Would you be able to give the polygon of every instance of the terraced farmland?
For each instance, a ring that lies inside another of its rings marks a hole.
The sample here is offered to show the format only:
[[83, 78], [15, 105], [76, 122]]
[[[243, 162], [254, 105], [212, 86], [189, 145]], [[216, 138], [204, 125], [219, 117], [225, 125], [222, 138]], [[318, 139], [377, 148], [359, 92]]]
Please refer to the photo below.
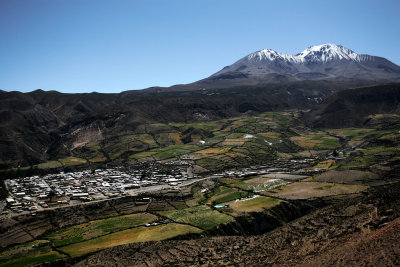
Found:
[[[193, 185], [191, 189], [193, 195], [186, 198], [177, 198], [168, 200], [160, 199], [154, 200], [147, 206], [140, 206], [138, 210], [129, 209], [126, 212], [117, 208], [109, 208], [113, 212], [105, 214], [88, 213], [79, 224], [56, 230], [51, 229], [51, 224], [42, 227], [42, 233], [38, 240], [3, 250], [0, 254], [0, 266], [20, 266], [29, 265], [70, 256], [81, 256], [103, 249], [124, 244], [168, 239], [182, 235], [206, 232], [227, 223], [227, 229], [245, 217], [251, 217], [256, 211], [268, 217], [278, 205], [298, 203], [305, 199], [308, 204], [318, 198], [342, 195], [358, 195], [372, 186], [387, 183], [379, 174], [389, 169], [400, 160], [399, 134], [398, 129], [349, 128], [318, 131], [290, 123], [296, 122], [296, 114], [289, 112], [272, 112], [250, 117], [243, 117], [220, 121], [189, 123], [149, 124], [140, 126], [133, 132], [124, 132], [86, 145], [74, 154], [76, 156], [51, 161], [37, 165], [40, 169], [69, 167], [104, 161], [122, 159], [131, 162], [153, 160], [165, 163], [177, 159], [189, 162], [201, 172], [214, 171], [220, 173], [227, 169], [231, 171], [243, 170], [243, 165], [251, 169], [260, 165], [266, 165], [269, 173], [257, 176], [239, 175], [227, 175], [222, 178], [215, 178]], [[108, 216], [117, 216], [110, 218], [85, 222], [89, 219], [104, 218]], [[382, 116], [372, 119], [377, 126]], [[161, 224], [144, 227], [145, 224], [155, 222]], [[305, 167], [297, 167], [300, 161], [306, 162]], [[120, 215], [139, 211], [144, 213]], [[19, 242], [25, 242], [31, 238], [27, 233], [28, 238]], [[285, 165], [294, 163], [292, 169]], [[31, 247], [37, 244], [43, 244], [38, 247]], [[30, 231], [28, 226], [23, 230]], [[239, 217], [235, 223], [229, 224]], [[61, 250], [65, 255], [56, 251]]]

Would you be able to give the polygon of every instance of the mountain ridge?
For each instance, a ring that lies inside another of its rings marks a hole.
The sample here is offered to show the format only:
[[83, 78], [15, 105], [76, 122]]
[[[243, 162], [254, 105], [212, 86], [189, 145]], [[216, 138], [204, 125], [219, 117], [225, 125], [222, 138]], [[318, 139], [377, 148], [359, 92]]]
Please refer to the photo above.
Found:
[[382, 57], [363, 54], [358, 54], [350, 49], [340, 45], [330, 44], [323, 44], [321, 45], [311, 46], [296, 55], [291, 55], [283, 53], [279, 53], [271, 49], [264, 49], [249, 54], [230, 65], [223, 68], [219, 71], [203, 79], [187, 84], [180, 84], [167, 87], [152, 87], [144, 89], [146, 91], [156, 92], [175, 91], [192, 91], [206, 89], [216, 89], [227, 88], [237, 86], [253, 86], [304, 81], [322, 81], [330, 83], [343, 82], [354, 84], [367, 85], [382, 83], [400, 82], [400, 67], [392, 62]]
[[373, 80], [371, 79], [383, 80], [400, 79], [400, 67], [384, 58], [370, 55], [360, 55], [351, 50], [340, 45], [330, 44], [324, 44], [317, 46], [312, 46], [295, 55], [280, 53], [270, 49], [264, 49], [250, 54], [237, 61], [231, 65], [224, 68], [220, 71], [210, 76], [214, 78], [231, 73], [242, 73], [248, 78], [256, 78], [261, 80], [269, 74], [276, 73], [282, 75], [291, 75], [298, 80], [338, 78], [343, 79], [347, 78], [354, 79], [362, 79]]

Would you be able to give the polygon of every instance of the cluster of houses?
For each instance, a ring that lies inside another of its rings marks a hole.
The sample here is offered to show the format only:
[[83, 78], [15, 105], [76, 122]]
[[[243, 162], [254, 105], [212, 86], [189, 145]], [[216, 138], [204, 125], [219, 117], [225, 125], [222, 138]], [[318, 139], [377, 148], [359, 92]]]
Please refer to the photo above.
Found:
[[35, 211], [55, 206], [75, 204], [86, 201], [98, 200], [127, 195], [136, 189], [154, 185], [165, 185], [176, 186], [188, 179], [195, 178], [192, 174], [188, 174], [185, 170], [179, 169], [170, 170], [168, 174], [157, 167], [153, 167], [145, 170], [139, 168], [127, 171], [123, 171], [119, 168], [113, 169], [99, 169], [92, 171], [88, 170], [84, 171], [65, 173], [49, 174], [42, 177], [36, 176], [5, 180], [5, 184], [9, 192], [9, 196], [6, 199], [7, 206], [11, 212]]
[[[165, 185], [176, 186], [188, 179], [193, 178], [199, 178], [193, 172], [192, 166], [182, 159], [169, 163], [168, 172], [162, 166], [154, 165], [149, 166], [141, 164], [132, 169], [122, 171], [122, 168], [89, 170], [77, 172], [49, 174], [42, 177], [36, 176], [20, 178], [18, 179], [6, 180], [5, 184], [9, 192], [9, 196], [6, 200], [8, 210], [17, 213], [25, 211], [33, 211], [47, 208], [53, 206], [76, 204], [85, 201], [99, 200], [126, 195], [135, 192], [136, 189], [154, 185]], [[245, 177], [264, 174], [271, 172], [293, 171], [310, 166], [314, 160], [312, 157], [305, 159], [294, 159], [290, 160], [278, 159], [267, 163], [238, 170], [229, 170], [211, 175], [210, 177]], [[342, 158], [343, 152], [337, 155], [330, 158]], [[320, 170], [313, 169], [306, 172]]]

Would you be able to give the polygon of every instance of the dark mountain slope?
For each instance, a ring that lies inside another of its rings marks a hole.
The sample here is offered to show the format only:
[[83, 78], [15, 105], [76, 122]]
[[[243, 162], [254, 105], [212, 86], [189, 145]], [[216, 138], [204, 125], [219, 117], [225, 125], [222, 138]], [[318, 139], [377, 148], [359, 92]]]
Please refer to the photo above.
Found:
[[299, 108], [309, 108], [329, 95], [340, 86], [324, 86], [319, 82], [303, 82], [253, 87], [239, 87], [217, 90], [202, 90], [190, 92], [175, 92], [155, 93], [140, 91], [126, 92], [119, 94], [101, 94], [97, 93], [83, 94], [65, 94], [53, 91], [47, 92], [39, 90], [26, 94], [15, 92], [0, 92], [0, 102], [1, 124], [0, 128], [1, 144], [0, 158], [3, 167], [12, 166], [26, 166], [49, 160], [73, 155], [73, 150], [93, 141], [98, 141], [125, 132], [133, 131], [141, 124], [160, 122], [179, 122], [213, 120], [237, 116], [247, 112], [260, 112]]
[[374, 86], [349, 89], [337, 92], [312, 109], [311, 111], [305, 114], [304, 119], [306, 123], [314, 127], [321, 128], [336, 128], [360, 126], [368, 122], [368, 116], [373, 114], [400, 113], [400, 84], [396, 84], [378, 85]]
[[0, 156], [2, 162], [14, 161], [18, 164], [23, 163], [33, 163], [39, 160], [44, 160], [43, 156], [46, 151], [47, 144], [53, 141], [50, 132], [62, 126], [63, 122], [54, 114], [50, 110], [38, 103], [27, 94], [12, 92], [10, 93], [0, 92]]

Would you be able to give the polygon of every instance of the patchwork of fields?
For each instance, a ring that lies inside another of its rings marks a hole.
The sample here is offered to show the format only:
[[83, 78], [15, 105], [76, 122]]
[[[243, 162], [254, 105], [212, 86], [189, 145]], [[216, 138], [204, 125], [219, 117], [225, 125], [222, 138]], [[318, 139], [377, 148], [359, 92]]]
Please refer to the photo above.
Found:
[[74, 166], [118, 160], [127, 161], [141, 161], [145, 160], [172, 161], [183, 157], [193, 159], [195, 163], [207, 170], [216, 170], [222, 165], [227, 167], [240, 166], [263, 160], [277, 158], [276, 152], [282, 149], [295, 154], [298, 150], [298, 146], [290, 140], [290, 135], [281, 133], [297, 115], [293, 112], [268, 112], [256, 117], [248, 117], [196, 123], [170, 123], [164, 124], [160, 123], [143, 125], [139, 126], [134, 132], [123, 132], [113, 136], [106, 136], [101, 140], [90, 142], [74, 152], [74, 157], [62, 158], [57, 161], [51, 161], [37, 165], [37, 168], [46, 169]]
[[[78, 166], [94, 162], [98, 163], [116, 160], [128, 162], [145, 161], [149, 160], [166, 162], [184, 158], [192, 161], [194, 165], [198, 165], [202, 171], [215, 171], [222, 167], [231, 168], [260, 163], [274, 159], [296, 157], [308, 157], [347, 147], [356, 147], [361, 146], [367, 141], [377, 139], [382, 144], [359, 149], [364, 155], [360, 157], [354, 157], [352, 161], [342, 164], [342, 169], [366, 167], [374, 161], [373, 157], [384, 152], [389, 148], [391, 153], [398, 153], [398, 148], [390, 146], [390, 142], [398, 143], [397, 137], [398, 133], [394, 130], [385, 130], [370, 128], [329, 129], [325, 131], [309, 129], [304, 127], [298, 128], [292, 126], [298, 123], [298, 112], [266, 112], [257, 116], [196, 123], [161, 123], [142, 125], [133, 132], [122, 132], [116, 136], [105, 136], [104, 139], [86, 144], [82, 149], [74, 153], [74, 157], [62, 158], [57, 161], [51, 161], [39, 164], [35, 167], [46, 169]], [[379, 126], [389, 115], [379, 114], [370, 120]], [[326, 169], [330, 167], [328, 163], [319, 167]]]
[[[187, 123], [151, 124], [138, 127], [135, 133], [125, 133], [87, 144], [85, 153], [36, 165], [43, 169], [70, 166], [121, 158], [131, 162], [150, 160], [166, 162], [178, 159], [185, 159], [198, 166], [204, 171], [214, 171], [251, 165], [270, 163], [274, 160], [281, 160], [285, 163], [304, 161], [308, 167], [295, 175], [284, 173], [290, 168], [281, 164], [277, 170], [262, 175], [252, 176], [226, 175], [220, 178], [191, 185], [191, 198], [172, 200], [168, 202], [149, 205], [151, 209], [139, 210], [135, 213], [110, 217], [65, 227], [38, 237], [34, 241], [6, 248], [0, 251], [0, 266], [24, 266], [69, 257], [81, 256], [114, 246], [131, 243], [163, 240], [190, 234], [206, 234], [222, 225], [228, 225], [235, 222], [238, 217], [257, 212], [266, 215], [274, 208], [294, 200], [307, 200], [341, 195], [358, 194], [367, 190], [372, 186], [387, 182], [378, 175], [389, 168], [390, 164], [400, 161], [400, 129], [360, 128], [332, 129], [324, 131], [292, 126], [298, 116], [295, 112], [267, 112], [257, 116], [198, 123]], [[371, 118], [377, 126], [382, 117]]]

